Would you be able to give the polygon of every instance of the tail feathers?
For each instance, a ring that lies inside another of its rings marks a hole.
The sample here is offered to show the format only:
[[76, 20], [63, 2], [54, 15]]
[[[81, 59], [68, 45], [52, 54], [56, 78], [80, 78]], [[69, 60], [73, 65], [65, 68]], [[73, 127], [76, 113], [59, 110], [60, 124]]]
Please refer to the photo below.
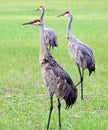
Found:
[[49, 43], [52, 48], [59, 46], [57, 44], [57, 40], [56, 42], [54, 38], [50, 40], [49, 39]]
[[94, 64], [89, 64], [87, 68], [88, 68], [89, 72], [89, 77], [91, 74], [93, 70], [95, 73], [95, 64], [93, 65]]
[[70, 87], [70, 91], [69, 89], [65, 90], [64, 96], [63, 100], [64, 99], [66, 103], [66, 109], [67, 109], [71, 106], [72, 108], [72, 105], [76, 102], [77, 96], [77, 89], [75, 87], [71, 86]]

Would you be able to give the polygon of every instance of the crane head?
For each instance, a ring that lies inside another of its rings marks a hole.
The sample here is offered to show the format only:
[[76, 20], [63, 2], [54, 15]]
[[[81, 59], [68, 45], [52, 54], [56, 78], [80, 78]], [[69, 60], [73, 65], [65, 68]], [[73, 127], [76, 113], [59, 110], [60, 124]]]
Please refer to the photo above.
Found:
[[42, 10], [44, 9], [44, 6], [40, 6], [39, 9]]
[[58, 15], [58, 17], [63, 16], [69, 16], [67, 17], [72, 16], [71, 12], [69, 11], [67, 11], [62, 14]]
[[41, 11], [45, 9], [44, 6], [39, 6], [39, 8], [38, 8], [34, 11], [40, 10], [41, 10]]
[[41, 20], [40, 19], [37, 19], [33, 20], [34, 21], [24, 23], [23, 25], [31, 24], [36, 25], [41, 25]]

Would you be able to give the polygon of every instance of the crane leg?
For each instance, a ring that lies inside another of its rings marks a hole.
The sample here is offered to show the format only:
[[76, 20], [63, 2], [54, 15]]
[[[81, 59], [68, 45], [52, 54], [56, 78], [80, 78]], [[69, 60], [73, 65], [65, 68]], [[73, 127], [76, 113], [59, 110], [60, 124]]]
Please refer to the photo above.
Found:
[[61, 104], [59, 98], [58, 100], [58, 109], [59, 121], [59, 130], [61, 130], [61, 119], [60, 112], [61, 108], [60, 110], [61, 107]]
[[82, 69], [82, 74], [79, 66], [78, 64], [78, 69], [80, 76], [80, 81], [74, 86], [77, 87], [81, 82], [81, 100], [83, 100], [83, 81], [84, 77], [83, 79], [84, 73], [84, 69]]
[[53, 95], [50, 95], [50, 111], [48, 120], [47, 129], [48, 130], [49, 128], [50, 120], [53, 108]]
[[82, 76], [81, 89], [81, 100], [85, 99], [83, 97], [83, 86], [84, 74], [84, 70], [82, 68]]

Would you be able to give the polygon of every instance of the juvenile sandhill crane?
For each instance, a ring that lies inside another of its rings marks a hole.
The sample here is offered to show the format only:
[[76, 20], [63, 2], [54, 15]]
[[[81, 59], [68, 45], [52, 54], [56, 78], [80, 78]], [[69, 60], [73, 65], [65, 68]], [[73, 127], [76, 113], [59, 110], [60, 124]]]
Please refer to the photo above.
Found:
[[69, 75], [64, 71], [62, 67], [59, 66], [52, 56], [44, 41], [44, 29], [43, 24], [40, 19], [36, 19], [30, 22], [25, 23], [22, 25], [31, 24], [37, 25], [39, 26], [40, 38], [40, 63], [42, 75], [44, 83], [48, 88], [49, 93], [50, 97], [50, 111], [48, 120], [47, 129], [48, 130], [49, 128], [50, 120], [53, 108], [53, 95], [55, 94], [58, 100], [58, 107], [59, 123], [59, 130], [61, 130], [61, 124], [60, 111], [61, 105], [60, 100], [63, 99], [65, 100], [66, 104], [66, 108], [68, 108], [73, 105], [76, 101], [77, 97], [77, 91], [76, 87], [75, 87], [73, 82]]
[[[48, 27], [44, 26], [44, 39], [46, 44], [50, 46], [50, 50], [52, 46], [53, 50], [55, 46], [56, 48], [58, 46], [58, 42], [56, 34], [53, 29]], [[42, 12], [42, 14], [40, 18], [43, 23], [43, 19], [45, 11], [45, 7], [44, 6], [40, 6], [37, 10], [36, 8], [36, 11], [39, 10], [43, 11]]]
[[[67, 33], [68, 45], [68, 49], [71, 57], [76, 64], [77, 65], [80, 76], [80, 80], [76, 86], [78, 86], [81, 82], [81, 98], [83, 101], [83, 84], [84, 74], [84, 70], [87, 69], [89, 70], [89, 76], [91, 75], [92, 71], [95, 71], [95, 62], [94, 58], [93, 53], [90, 47], [86, 44], [81, 41], [74, 36], [73, 35], [71, 32], [71, 30], [70, 30], [73, 17], [71, 12], [67, 11], [66, 12], [58, 16], [58, 17], [61, 16], [67, 16], [69, 19], [67, 24], [66, 35]], [[81, 71], [80, 67], [81, 69], [82, 67], [82, 73]]]

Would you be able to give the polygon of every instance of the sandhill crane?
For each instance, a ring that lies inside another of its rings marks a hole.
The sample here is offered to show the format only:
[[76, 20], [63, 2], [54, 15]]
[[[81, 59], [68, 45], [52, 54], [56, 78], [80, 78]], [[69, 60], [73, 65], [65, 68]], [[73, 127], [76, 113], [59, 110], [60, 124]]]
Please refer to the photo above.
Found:
[[68, 108], [73, 105], [76, 101], [77, 97], [77, 88], [75, 87], [73, 82], [69, 75], [65, 72], [63, 68], [59, 66], [52, 56], [44, 41], [44, 31], [43, 24], [40, 19], [36, 19], [30, 22], [25, 23], [22, 25], [32, 24], [37, 25], [39, 26], [40, 36], [40, 63], [42, 75], [44, 83], [48, 88], [49, 93], [50, 97], [50, 111], [48, 120], [47, 129], [48, 130], [49, 128], [50, 120], [53, 108], [53, 95], [55, 94], [58, 100], [58, 106], [59, 124], [59, 130], [61, 130], [61, 124], [60, 111], [61, 105], [60, 100], [63, 99], [65, 100], [66, 104], [66, 108]]
[[[67, 24], [66, 35], [67, 33], [68, 45], [68, 49], [71, 57], [76, 64], [77, 65], [80, 76], [80, 80], [76, 86], [80, 84], [81, 82], [81, 98], [83, 101], [83, 84], [84, 74], [84, 70], [87, 69], [89, 70], [89, 76], [91, 75], [92, 71], [95, 71], [95, 62], [94, 58], [93, 53], [90, 47], [86, 44], [81, 41], [74, 36], [73, 35], [71, 32], [71, 30], [70, 30], [73, 17], [71, 12], [67, 11], [66, 12], [58, 16], [58, 17], [61, 16], [67, 16], [69, 19]], [[82, 73], [81, 71], [80, 67], [81, 69], [82, 67]]]
[[[44, 26], [44, 39], [46, 44], [50, 46], [50, 50], [52, 46], [53, 50], [55, 46], [56, 48], [58, 46], [58, 42], [56, 34], [53, 29], [48, 27]], [[45, 11], [45, 7], [44, 6], [40, 6], [37, 10], [36, 8], [36, 11], [39, 10], [43, 11], [42, 12], [42, 14], [40, 18], [43, 23], [43, 19]]]

